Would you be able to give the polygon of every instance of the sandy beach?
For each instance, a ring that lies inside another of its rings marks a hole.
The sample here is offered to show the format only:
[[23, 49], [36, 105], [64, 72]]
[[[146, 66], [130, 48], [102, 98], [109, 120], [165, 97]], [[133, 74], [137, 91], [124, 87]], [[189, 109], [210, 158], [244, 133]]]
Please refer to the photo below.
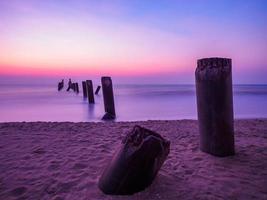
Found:
[[[199, 150], [198, 130], [197, 121], [193, 120], [125, 122], [91, 123], [54, 122], [0, 123], [0, 200], [19, 199], [51, 199], [55, 200], [66, 199], [70, 200], [87, 199], [95, 199], [99, 200], [114, 199], [203, 199], [267, 199], [267, 119], [252, 119], [250, 120], [235, 120], [235, 129], [236, 155], [223, 158], [211, 156]], [[135, 124], [143, 126], [157, 132], [171, 141], [171, 150], [169, 155], [152, 185], [143, 191], [130, 196], [111, 196], [105, 195], [97, 188], [97, 183], [102, 171], [125, 135], [130, 131]]]

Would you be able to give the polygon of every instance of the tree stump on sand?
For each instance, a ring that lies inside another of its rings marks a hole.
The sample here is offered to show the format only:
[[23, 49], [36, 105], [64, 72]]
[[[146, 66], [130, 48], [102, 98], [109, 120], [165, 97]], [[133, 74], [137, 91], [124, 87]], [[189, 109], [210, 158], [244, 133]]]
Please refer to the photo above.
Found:
[[147, 129], [143, 128], [139, 126], [135, 126], [131, 132], [123, 139], [121, 147], [118, 150], [113, 157], [111, 161], [105, 169], [102, 175], [99, 180], [98, 186], [105, 194], [122, 195], [129, 195], [143, 190], [151, 184], [168, 155], [170, 150], [170, 142], [166, 140], [159, 134]]
[[200, 137], [200, 149], [203, 151], [216, 156], [227, 156], [235, 154], [234, 141], [233, 109], [232, 84], [232, 69], [231, 59], [221, 58], [204, 58], [197, 61], [197, 67], [195, 72], [198, 118]]

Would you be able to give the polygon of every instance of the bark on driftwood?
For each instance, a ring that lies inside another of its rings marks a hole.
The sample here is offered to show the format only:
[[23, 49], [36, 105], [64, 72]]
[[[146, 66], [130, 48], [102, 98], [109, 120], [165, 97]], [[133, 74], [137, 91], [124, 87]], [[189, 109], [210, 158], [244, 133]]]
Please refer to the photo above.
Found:
[[170, 142], [166, 140], [160, 135], [152, 131], [139, 126], [135, 126], [122, 142], [121, 146], [115, 154], [103, 173], [99, 180], [98, 186], [103, 192], [107, 194], [120, 195], [128, 195], [143, 190], [151, 184], [158, 172], [160, 168], [166, 159], [168, 154], [170, 150]]

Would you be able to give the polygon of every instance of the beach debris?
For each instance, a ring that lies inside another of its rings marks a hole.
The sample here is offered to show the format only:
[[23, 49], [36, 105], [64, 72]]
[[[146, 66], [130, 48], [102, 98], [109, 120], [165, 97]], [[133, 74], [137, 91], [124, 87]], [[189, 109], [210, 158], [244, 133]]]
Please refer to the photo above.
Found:
[[62, 79], [61, 82], [58, 83], [58, 91], [62, 90], [64, 86], [64, 79]]
[[200, 137], [200, 149], [204, 152], [217, 156], [229, 156], [235, 154], [234, 139], [233, 110], [232, 83], [232, 68], [231, 59], [223, 58], [206, 58], [198, 60], [195, 75], [198, 118]]
[[102, 120], [112, 120], [116, 118], [115, 109], [114, 101], [113, 88], [112, 81], [110, 77], [102, 77], [101, 79], [102, 89], [104, 101], [105, 114], [102, 118]]
[[122, 195], [129, 195], [143, 190], [151, 184], [168, 155], [170, 150], [170, 142], [165, 139], [159, 134], [148, 129], [139, 126], [135, 126], [132, 131], [128, 133], [126, 137], [123, 139], [122, 144], [118, 150], [114, 155], [110, 163], [108, 164], [98, 182], [98, 186], [105, 194]]
[[45, 149], [43, 148], [36, 148], [38, 149], [34, 149], [33, 152], [35, 154], [42, 154], [46, 153]]
[[98, 95], [99, 92], [101, 88], [102, 87], [98, 85], [96, 91], [95, 90], [95, 95]]
[[86, 81], [82, 81], [83, 95], [85, 99], [87, 96], [87, 92]]
[[92, 80], [86, 80], [86, 86], [87, 90], [88, 102], [91, 103], [95, 103], [94, 96], [93, 88], [93, 84]]

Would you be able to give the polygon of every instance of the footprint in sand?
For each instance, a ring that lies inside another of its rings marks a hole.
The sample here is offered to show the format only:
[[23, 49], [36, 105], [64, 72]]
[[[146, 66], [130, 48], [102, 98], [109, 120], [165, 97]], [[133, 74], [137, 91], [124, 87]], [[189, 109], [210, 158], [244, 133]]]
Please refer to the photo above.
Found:
[[73, 169], [78, 169], [76, 170], [87, 168], [88, 166], [88, 165], [81, 163], [76, 163], [73, 167]]
[[60, 182], [57, 180], [52, 180], [48, 185], [47, 183], [47, 187], [45, 189], [46, 193], [51, 195], [55, 194], [68, 193], [73, 187], [77, 185], [77, 181], [61, 182]]
[[57, 185], [58, 191], [58, 193], [68, 193], [75, 185], [76, 187], [77, 182], [75, 181], [69, 181], [71, 182], [60, 183]]
[[36, 148], [35, 151], [34, 149], [32, 153], [35, 154], [43, 154], [47, 152], [42, 148]]
[[193, 174], [193, 170], [185, 170], [185, 174], [188, 175], [189, 175]]
[[199, 147], [195, 146], [197, 147], [193, 147], [191, 148], [192, 152], [198, 151], [199, 149]]
[[27, 191], [27, 188], [25, 187], [18, 187], [14, 189], [9, 193], [13, 196], [19, 196], [23, 194]]
[[200, 157], [196, 157], [192, 159], [194, 160], [192, 161], [200, 161], [204, 159]]
[[53, 199], [56, 200], [64, 200], [64, 198], [60, 196], [57, 196]]
[[59, 169], [60, 165], [56, 163], [53, 163], [49, 165], [47, 169], [49, 171], [51, 171]]

